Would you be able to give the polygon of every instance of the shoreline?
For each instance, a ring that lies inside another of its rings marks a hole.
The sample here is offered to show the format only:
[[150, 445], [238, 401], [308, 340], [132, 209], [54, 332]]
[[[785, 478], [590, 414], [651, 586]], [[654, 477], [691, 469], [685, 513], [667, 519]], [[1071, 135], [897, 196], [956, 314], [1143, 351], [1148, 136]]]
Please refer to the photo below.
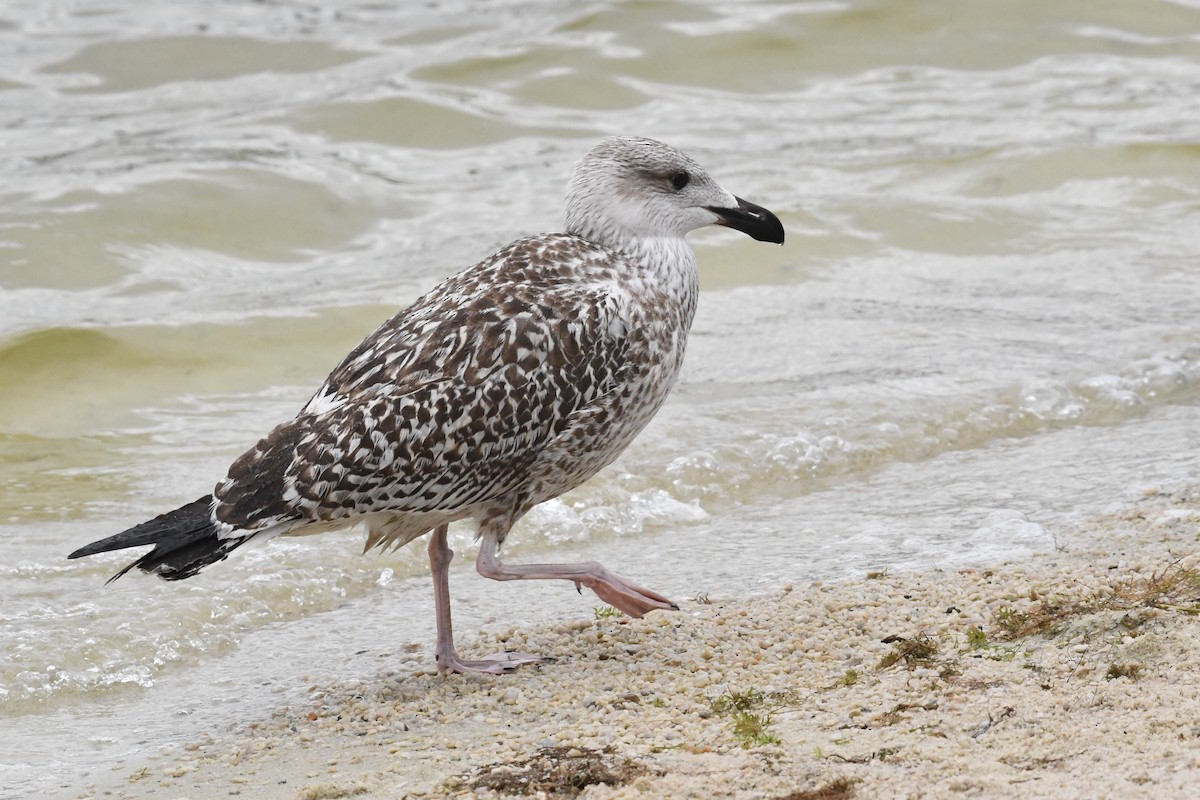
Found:
[[84, 798], [223, 798], [572, 797], [582, 785], [584, 798], [717, 797], [781, 800], [864, 797], [998, 797], [1193, 796], [1200, 774], [1200, 698], [1187, 691], [1200, 667], [1200, 486], [1148, 493], [1141, 501], [1054, 532], [1057, 550], [986, 568], [873, 573], [855, 582], [799, 584], [760, 598], [697, 598], [677, 613], [575, 620], [461, 639], [464, 657], [507, 649], [534, 651], [556, 661], [503, 676], [438, 676], [433, 669], [378, 674], [371, 679], [309, 688], [307, 705], [282, 709], [242, 730], [187, 743], [180, 751], [123, 767], [72, 796]]

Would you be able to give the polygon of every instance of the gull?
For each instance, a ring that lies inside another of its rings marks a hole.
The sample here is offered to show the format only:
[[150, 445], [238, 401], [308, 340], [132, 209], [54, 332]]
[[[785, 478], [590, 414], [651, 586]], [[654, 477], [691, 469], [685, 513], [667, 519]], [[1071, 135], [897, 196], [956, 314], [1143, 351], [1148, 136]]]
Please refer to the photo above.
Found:
[[565, 231], [523, 238], [444, 281], [376, 329], [337, 366], [296, 417], [279, 425], [233, 462], [211, 494], [69, 554], [71, 559], [129, 547], [155, 545], [109, 580], [135, 567], [170, 581], [189, 578], [249, 541], [310, 534], [366, 524], [365, 551], [397, 549], [426, 534], [435, 601], [437, 667], [440, 671], [500, 673], [543, 660], [529, 653], [503, 653], [478, 660], [462, 660], [454, 647], [448, 571], [453, 554], [447, 543], [447, 524], [467, 518], [475, 522], [480, 546], [476, 566], [482, 576], [501, 581], [563, 578], [632, 617], [677, 606], [673, 602], [594, 563], [504, 564], [498, 553], [514, 523], [535, 506], [578, 487], [616, 459], [661, 408], [679, 373], [699, 294], [697, 261], [684, 235], [709, 224], [730, 227], [761, 241], [783, 244], [785, 231], [774, 213], [727, 192], [688, 155], [653, 139], [610, 136], [591, 148], [574, 170], [566, 192]]

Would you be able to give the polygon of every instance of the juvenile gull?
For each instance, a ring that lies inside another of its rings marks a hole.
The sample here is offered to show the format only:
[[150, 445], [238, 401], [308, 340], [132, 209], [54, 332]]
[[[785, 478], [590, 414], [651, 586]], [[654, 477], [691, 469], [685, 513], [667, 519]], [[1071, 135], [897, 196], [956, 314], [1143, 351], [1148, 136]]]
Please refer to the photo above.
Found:
[[527, 653], [504, 653], [471, 662], [458, 657], [453, 644], [448, 578], [447, 524], [471, 517], [479, 527], [478, 573], [493, 580], [566, 579], [633, 617], [677, 606], [663, 596], [612, 573], [598, 563], [509, 565], [499, 560], [498, 551], [513, 524], [532, 507], [577, 487], [615, 459], [659, 410], [678, 375], [698, 296], [697, 263], [684, 234], [706, 225], [725, 225], [761, 241], [783, 243], [785, 231], [775, 215], [724, 190], [691, 158], [657, 140], [613, 136], [597, 144], [576, 167], [566, 194], [566, 232], [524, 238], [448, 279], [379, 327], [343, 360], [295, 418], [281, 424], [235, 461], [212, 494], [70, 554], [69, 559], [140, 545], [156, 545], [109, 580], [135, 567], [168, 580], [186, 579], [248, 541], [322, 532], [365, 522], [367, 549], [396, 549], [431, 531], [429, 555], [435, 593], [438, 669], [497, 673], [541, 660]]

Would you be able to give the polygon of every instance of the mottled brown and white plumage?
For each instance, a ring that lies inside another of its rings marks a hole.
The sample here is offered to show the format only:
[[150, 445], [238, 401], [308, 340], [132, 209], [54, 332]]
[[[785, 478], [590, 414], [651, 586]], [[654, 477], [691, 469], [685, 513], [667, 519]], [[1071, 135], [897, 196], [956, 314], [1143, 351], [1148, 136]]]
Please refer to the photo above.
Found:
[[438, 663], [442, 669], [498, 671], [536, 659], [523, 654], [476, 662], [461, 661], [454, 652], [450, 630], [445, 524], [468, 517], [477, 521], [482, 541], [479, 572], [496, 579], [564, 578], [593, 589], [604, 599], [634, 616], [674, 604], [595, 565], [502, 565], [496, 553], [512, 525], [533, 506], [575, 488], [614, 460], [659, 410], [679, 372], [698, 297], [697, 265], [683, 235], [703, 225], [724, 224], [766, 241], [783, 242], [783, 228], [772, 213], [727, 193], [685, 154], [652, 140], [613, 136], [594, 147], [577, 166], [567, 192], [566, 232], [522, 239], [445, 281], [378, 328], [342, 361], [296, 417], [278, 426], [233, 463], [212, 495], [70, 554], [74, 557], [141, 544], [157, 545], [133, 565], [168, 579], [187, 578], [248, 540], [313, 533], [366, 522], [368, 548], [398, 548], [433, 529], [430, 554], [438, 597]]

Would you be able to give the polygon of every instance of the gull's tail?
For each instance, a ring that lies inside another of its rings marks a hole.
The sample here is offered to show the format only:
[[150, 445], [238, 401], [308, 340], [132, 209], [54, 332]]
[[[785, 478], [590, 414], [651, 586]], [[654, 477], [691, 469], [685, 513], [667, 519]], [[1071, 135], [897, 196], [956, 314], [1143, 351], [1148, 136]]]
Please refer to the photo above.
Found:
[[250, 537], [220, 538], [212, 514], [212, 495], [207, 495], [193, 502], [122, 532], [87, 545], [71, 553], [68, 558], [72, 559], [130, 547], [153, 544], [154, 548], [116, 573], [108, 582], [115, 580], [134, 567], [168, 580], [179, 580], [189, 578], [208, 565], [225, 559], [230, 552], [246, 542]]

